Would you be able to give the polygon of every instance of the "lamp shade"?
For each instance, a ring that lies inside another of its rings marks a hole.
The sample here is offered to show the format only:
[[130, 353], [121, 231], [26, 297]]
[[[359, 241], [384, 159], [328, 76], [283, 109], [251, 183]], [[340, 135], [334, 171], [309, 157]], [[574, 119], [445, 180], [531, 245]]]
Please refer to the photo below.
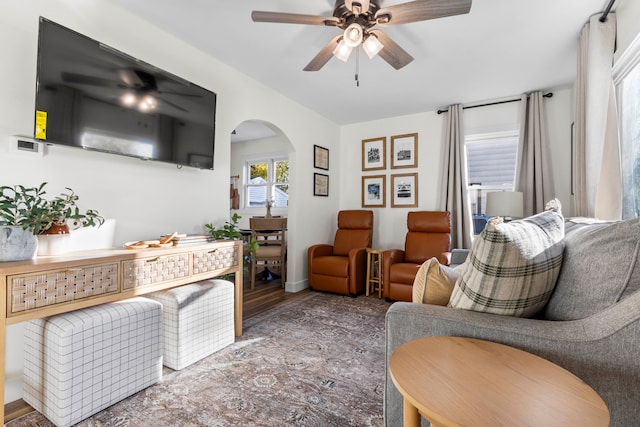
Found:
[[485, 213], [489, 216], [499, 216], [513, 218], [521, 218], [523, 215], [523, 192], [503, 191], [497, 192], [486, 192], [486, 206]]
[[363, 49], [366, 53], [370, 59], [376, 56], [384, 46], [382, 44], [376, 36], [370, 33], [363, 43]]
[[363, 28], [357, 23], [353, 23], [347, 27], [344, 32], [343, 39], [345, 44], [352, 48], [358, 46], [362, 42], [363, 38]]
[[338, 44], [335, 49], [334, 48], [333, 54], [336, 58], [344, 62], [346, 62], [348, 59], [352, 51], [352, 47], [348, 46], [344, 41], [342, 38]]

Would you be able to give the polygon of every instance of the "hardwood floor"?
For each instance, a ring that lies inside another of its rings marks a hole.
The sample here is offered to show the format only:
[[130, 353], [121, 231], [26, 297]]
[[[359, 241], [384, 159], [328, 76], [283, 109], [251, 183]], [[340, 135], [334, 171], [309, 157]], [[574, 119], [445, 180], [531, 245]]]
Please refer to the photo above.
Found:
[[292, 299], [298, 298], [303, 295], [311, 291], [307, 289], [296, 293], [285, 292], [281, 285], [280, 280], [263, 281], [257, 280], [255, 282], [254, 290], [250, 290], [249, 274], [244, 274], [243, 299], [243, 319], [247, 319], [251, 317], [266, 311], [283, 303]]
[[[243, 320], [264, 312], [285, 302], [297, 298], [311, 291], [307, 290], [294, 293], [285, 292], [279, 279], [267, 281], [256, 280], [254, 290], [250, 290], [249, 274], [243, 274]], [[29, 405], [21, 399], [5, 405], [5, 423], [33, 411]]]

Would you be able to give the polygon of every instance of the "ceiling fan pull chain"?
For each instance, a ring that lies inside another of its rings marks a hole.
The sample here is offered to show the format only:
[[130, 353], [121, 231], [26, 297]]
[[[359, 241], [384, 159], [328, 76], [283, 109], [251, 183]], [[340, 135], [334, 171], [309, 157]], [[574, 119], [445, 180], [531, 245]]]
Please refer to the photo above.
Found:
[[360, 49], [358, 48], [356, 48], [356, 71], [355, 76], [356, 86], [359, 87], [359, 53]]

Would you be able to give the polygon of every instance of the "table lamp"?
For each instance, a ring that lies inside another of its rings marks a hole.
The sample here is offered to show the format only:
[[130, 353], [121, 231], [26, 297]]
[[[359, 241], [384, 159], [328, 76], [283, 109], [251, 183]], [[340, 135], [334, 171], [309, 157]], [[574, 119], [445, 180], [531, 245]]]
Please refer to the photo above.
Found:
[[505, 221], [523, 217], [523, 192], [507, 191], [500, 191], [496, 192], [486, 192], [486, 216], [499, 216], [504, 217]]

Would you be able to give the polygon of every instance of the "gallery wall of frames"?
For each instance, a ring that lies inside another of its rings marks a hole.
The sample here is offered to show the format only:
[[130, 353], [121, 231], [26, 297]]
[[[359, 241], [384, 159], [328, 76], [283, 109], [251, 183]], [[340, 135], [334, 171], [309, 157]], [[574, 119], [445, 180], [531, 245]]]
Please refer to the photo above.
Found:
[[411, 171], [403, 171], [403, 169], [418, 169], [418, 133], [411, 133], [391, 136], [388, 141], [387, 136], [362, 140], [362, 208], [383, 208], [387, 206], [387, 192], [389, 199], [389, 203], [392, 208], [418, 207], [418, 173]]

